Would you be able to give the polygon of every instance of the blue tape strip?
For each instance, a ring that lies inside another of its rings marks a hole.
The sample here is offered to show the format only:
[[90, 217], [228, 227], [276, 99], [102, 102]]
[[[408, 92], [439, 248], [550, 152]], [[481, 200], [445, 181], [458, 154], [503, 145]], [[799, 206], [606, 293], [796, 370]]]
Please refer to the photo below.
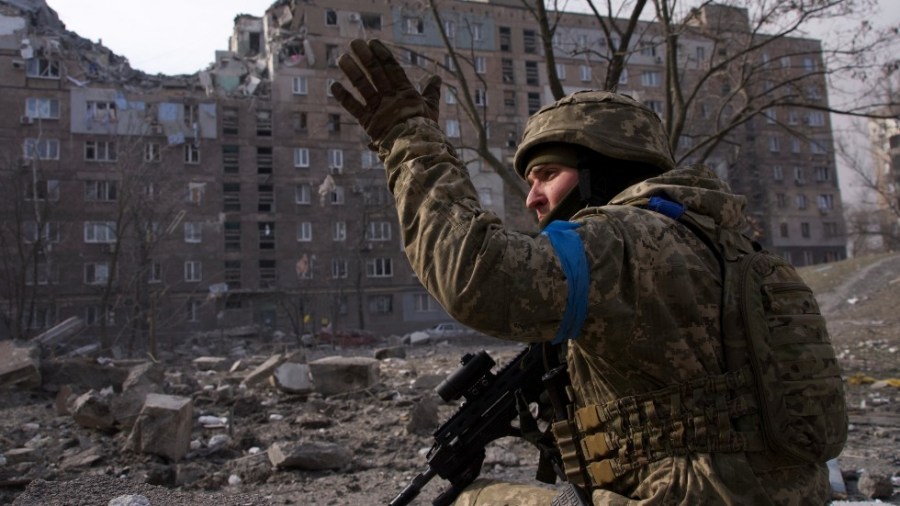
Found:
[[542, 233], [548, 237], [559, 258], [567, 279], [568, 291], [568, 296], [565, 310], [559, 331], [552, 342], [557, 345], [567, 339], [576, 339], [581, 331], [586, 317], [588, 301], [589, 274], [586, 255], [581, 237], [575, 231], [581, 224], [558, 220], [552, 222], [545, 227]]
[[685, 206], [679, 203], [662, 198], [658, 196], [654, 196], [649, 199], [648, 206], [649, 209], [655, 211], [671, 218], [677, 221], [685, 213]]

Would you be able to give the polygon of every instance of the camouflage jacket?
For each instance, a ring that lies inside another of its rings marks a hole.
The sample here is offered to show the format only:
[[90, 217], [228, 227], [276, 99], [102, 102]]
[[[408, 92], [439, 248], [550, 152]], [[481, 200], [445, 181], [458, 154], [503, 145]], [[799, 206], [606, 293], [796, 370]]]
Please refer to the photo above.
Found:
[[[571, 218], [584, 244], [591, 278], [587, 316], [580, 337], [569, 345], [568, 361], [577, 407], [598, 404], [725, 372], [720, 337], [721, 271], [716, 256], [693, 231], [668, 217], [635, 205], [651, 195], [664, 195], [687, 206], [700, 226], [715, 231], [721, 242], [743, 249], [750, 246], [739, 232], [747, 225], [743, 217], [744, 199], [733, 194], [711, 170], [700, 166], [674, 170], [624, 190], [608, 206], [584, 209]], [[493, 336], [523, 342], [549, 341], [555, 336], [565, 311], [568, 288], [560, 261], [546, 236], [520, 233], [506, 229], [496, 215], [480, 208], [476, 191], [452, 147], [434, 122], [423, 119], [413, 119], [394, 129], [382, 143], [379, 154], [386, 164], [388, 183], [396, 202], [405, 251], [422, 284], [456, 320]], [[777, 476], [758, 477], [741, 454], [722, 453], [672, 457], [641, 468], [603, 490], [594, 490], [594, 504], [632, 504], [632, 500], [671, 504], [708, 504], [824, 503], [829, 489], [820, 465]]]

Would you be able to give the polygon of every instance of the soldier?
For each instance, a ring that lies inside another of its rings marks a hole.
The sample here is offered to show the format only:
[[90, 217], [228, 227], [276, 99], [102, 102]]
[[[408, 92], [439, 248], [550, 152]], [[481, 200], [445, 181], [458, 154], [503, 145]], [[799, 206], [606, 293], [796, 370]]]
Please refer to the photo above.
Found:
[[[824, 504], [831, 493], [823, 462], [784, 464], [763, 454], [758, 414], [747, 369], [730, 373], [723, 348], [724, 308], [722, 252], [754, 250], [745, 236], [744, 202], [705, 166], [676, 168], [658, 115], [629, 97], [609, 92], [577, 92], [545, 107], [530, 118], [513, 163], [530, 187], [526, 205], [536, 213], [543, 233], [533, 236], [506, 229], [495, 215], [482, 209], [466, 169], [437, 123], [440, 79], [433, 76], [418, 93], [383, 42], [355, 40], [338, 63], [363, 100], [359, 101], [338, 82], [331, 87], [334, 95], [364, 128], [386, 168], [389, 187], [395, 198], [406, 253], [421, 282], [454, 318], [487, 334], [514, 341], [567, 343], [566, 356], [573, 394], [572, 426], [577, 426], [580, 460], [567, 463], [566, 471], [595, 504]], [[456, 502], [468, 505], [549, 505], [556, 492], [542, 487], [477, 480]]]

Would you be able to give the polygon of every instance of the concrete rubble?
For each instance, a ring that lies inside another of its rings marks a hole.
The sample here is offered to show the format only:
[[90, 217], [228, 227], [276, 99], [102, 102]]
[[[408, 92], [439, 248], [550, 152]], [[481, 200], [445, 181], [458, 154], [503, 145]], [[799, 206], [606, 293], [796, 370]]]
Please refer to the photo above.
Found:
[[[443, 403], [432, 390], [459, 366], [459, 358], [472, 347], [408, 347], [337, 348], [330, 346], [299, 348], [289, 338], [268, 344], [242, 333], [223, 338], [193, 337], [154, 361], [47, 357], [37, 363], [42, 383], [34, 388], [17, 384], [6, 389], [3, 403], [14, 410], [0, 420], [0, 504], [24, 497], [16, 505], [44, 504], [38, 498], [55, 490], [65, 496], [69, 489], [52, 487], [88, 476], [107, 490], [103, 505], [117, 497], [136, 494], [151, 498], [151, 504], [220, 504], [234, 492], [249, 492], [255, 497], [244, 504], [289, 504], [298, 497], [356, 497], [356, 504], [386, 504], [422, 467], [434, 431], [456, 408], [455, 403]], [[484, 467], [491, 475], [525, 482], [533, 478], [534, 449], [516, 439], [501, 439], [488, 449]], [[891, 479], [870, 483], [876, 475], [850, 468], [843, 457], [830, 465], [831, 479], [846, 482], [846, 489], [834, 499], [863, 500], [886, 492]], [[863, 431], [890, 446], [896, 443], [895, 418], [883, 414], [862, 420], [851, 414], [855, 434]], [[216, 500], [191, 498], [157, 503], [153, 495], [188, 492], [216, 491]], [[501, 365], [519, 352], [515, 344], [488, 349]], [[14, 411], [34, 398], [42, 399], [39, 411]], [[896, 388], [871, 389], [871, 383], [857, 387], [891, 398]], [[433, 497], [446, 483], [436, 479], [424, 495]], [[869, 409], [882, 413], [889, 404], [874, 406], [868, 396]]]
[[0, 341], [0, 388], [17, 386], [24, 388], [39, 386], [41, 382], [37, 348], [33, 346], [20, 346], [10, 341]]

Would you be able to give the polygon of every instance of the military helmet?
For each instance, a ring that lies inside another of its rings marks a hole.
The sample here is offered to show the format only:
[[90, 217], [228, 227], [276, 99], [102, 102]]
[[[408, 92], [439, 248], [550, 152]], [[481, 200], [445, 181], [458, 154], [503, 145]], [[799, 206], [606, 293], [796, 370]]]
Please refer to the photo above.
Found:
[[626, 95], [603, 91], [580, 91], [572, 94], [542, 108], [528, 120], [523, 137], [514, 158], [514, 166], [517, 173], [525, 179], [531, 149], [546, 143], [567, 143], [582, 146], [610, 158], [647, 164], [658, 168], [660, 173], [674, 169], [675, 164], [661, 120], [652, 110]]

